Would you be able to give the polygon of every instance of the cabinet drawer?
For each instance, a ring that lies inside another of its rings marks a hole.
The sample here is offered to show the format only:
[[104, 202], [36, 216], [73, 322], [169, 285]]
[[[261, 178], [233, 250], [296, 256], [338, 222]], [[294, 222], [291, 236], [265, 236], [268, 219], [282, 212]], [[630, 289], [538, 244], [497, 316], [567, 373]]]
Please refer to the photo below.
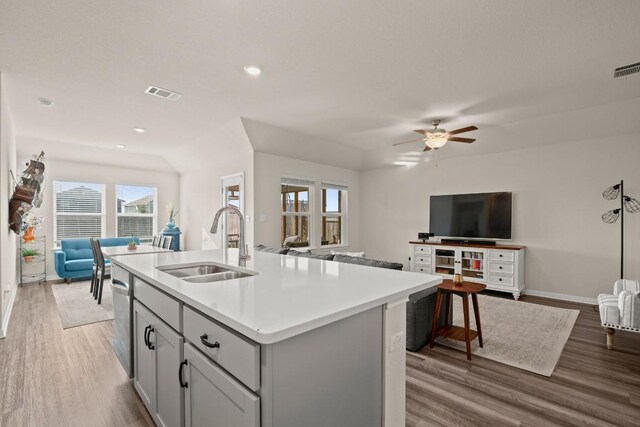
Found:
[[[260, 389], [260, 348], [258, 344], [240, 336], [190, 308], [185, 306], [183, 321], [185, 338], [210, 358], [254, 391]], [[204, 343], [217, 344], [214, 349]]]
[[431, 263], [431, 256], [429, 255], [421, 255], [416, 254], [414, 257], [414, 264], [430, 265]]
[[489, 259], [493, 261], [512, 262], [515, 260], [515, 255], [514, 251], [489, 250]]
[[508, 263], [497, 263], [493, 262], [489, 264], [489, 268], [490, 272], [495, 273], [509, 274], [513, 274], [515, 268], [514, 264]]
[[141, 302], [165, 322], [177, 331], [181, 332], [181, 303], [152, 286], [136, 277], [134, 277], [134, 297]]
[[421, 254], [431, 254], [431, 250], [432, 250], [431, 246], [423, 245], [415, 245], [414, 248], [414, 252], [416, 255]]
[[513, 286], [514, 284], [514, 280], [513, 275], [509, 275], [493, 274], [490, 273], [489, 278], [489, 283], [498, 285], [507, 286]]
[[419, 265], [412, 265], [411, 271], [415, 272], [430, 273], [431, 271], [431, 266]]

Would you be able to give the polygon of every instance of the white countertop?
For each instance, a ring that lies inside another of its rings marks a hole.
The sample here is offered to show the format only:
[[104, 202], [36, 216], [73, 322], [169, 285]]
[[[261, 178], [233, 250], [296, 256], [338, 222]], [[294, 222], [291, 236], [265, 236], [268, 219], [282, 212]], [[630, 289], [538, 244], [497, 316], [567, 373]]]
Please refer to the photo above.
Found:
[[[255, 341], [262, 344], [268, 344], [280, 341], [378, 306], [400, 300], [418, 291], [435, 286], [442, 281], [441, 277], [422, 273], [407, 272], [260, 252], [255, 252], [246, 269], [260, 272], [256, 276], [211, 283], [190, 283], [159, 270], [155, 267], [187, 263], [221, 262], [220, 250], [210, 250], [114, 257], [111, 262], [122, 267], [178, 299]], [[237, 263], [229, 262], [230, 267], [236, 268]]]

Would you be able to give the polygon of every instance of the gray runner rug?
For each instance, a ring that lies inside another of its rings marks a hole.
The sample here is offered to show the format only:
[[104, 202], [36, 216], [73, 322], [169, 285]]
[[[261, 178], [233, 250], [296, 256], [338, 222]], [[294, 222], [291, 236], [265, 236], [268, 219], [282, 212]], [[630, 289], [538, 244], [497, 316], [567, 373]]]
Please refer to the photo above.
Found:
[[58, 284], [52, 285], [52, 289], [56, 302], [63, 329], [114, 319], [113, 310], [113, 302], [109, 279], [105, 279], [103, 287], [102, 303], [99, 306], [96, 299], [95, 301], [90, 290], [90, 281], [67, 284]]

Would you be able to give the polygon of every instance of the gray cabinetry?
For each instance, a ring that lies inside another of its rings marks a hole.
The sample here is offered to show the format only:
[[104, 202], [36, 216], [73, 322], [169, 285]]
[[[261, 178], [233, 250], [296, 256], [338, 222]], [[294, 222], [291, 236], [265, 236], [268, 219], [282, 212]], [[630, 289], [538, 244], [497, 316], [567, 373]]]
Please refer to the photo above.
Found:
[[188, 342], [184, 347], [185, 364], [183, 375], [185, 383], [185, 426], [190, 427], [206, 426], [213, 427], [260, 427], [260, 399], [254, 394], [200, 353]]
[[149, 411], [152, 412], [155, 405], [154, 393], [155, 388], [154, 361], [153, 351], [148, 347], [147, 340], [147, 333], [153, 321], [153, 315], [135, 300], [134, 305], [134, 320], [133, 324], [134, 332], [134, 370], [135, 374], [134, 381], [134, 386]]
[[184, 414], [182, 390], [178, 381], [178, 368], [183, 357], [183, 338], [136, 300], [134, 306], [135, 354], [135, 386], [157, 425], [165, 427], [179, 427], [183, 425]]

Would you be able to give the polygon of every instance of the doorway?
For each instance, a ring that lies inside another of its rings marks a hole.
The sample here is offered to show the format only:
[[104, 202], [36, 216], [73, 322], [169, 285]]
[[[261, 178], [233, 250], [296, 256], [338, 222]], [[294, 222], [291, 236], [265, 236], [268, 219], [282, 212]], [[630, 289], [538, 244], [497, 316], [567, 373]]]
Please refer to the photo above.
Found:
[[[222, 198], [221, 196], [222, 207], [231, 206], [236, 207], [245, 216], [244, 205], [244, 172], [233, 174], [221, 178]], [[223, 215], [222, 226], [222, 246], [226, 260], [231, 256], [236, 256], [239, 249], [239, 237], [240, 224], [238, 216], [227, 212]]]

